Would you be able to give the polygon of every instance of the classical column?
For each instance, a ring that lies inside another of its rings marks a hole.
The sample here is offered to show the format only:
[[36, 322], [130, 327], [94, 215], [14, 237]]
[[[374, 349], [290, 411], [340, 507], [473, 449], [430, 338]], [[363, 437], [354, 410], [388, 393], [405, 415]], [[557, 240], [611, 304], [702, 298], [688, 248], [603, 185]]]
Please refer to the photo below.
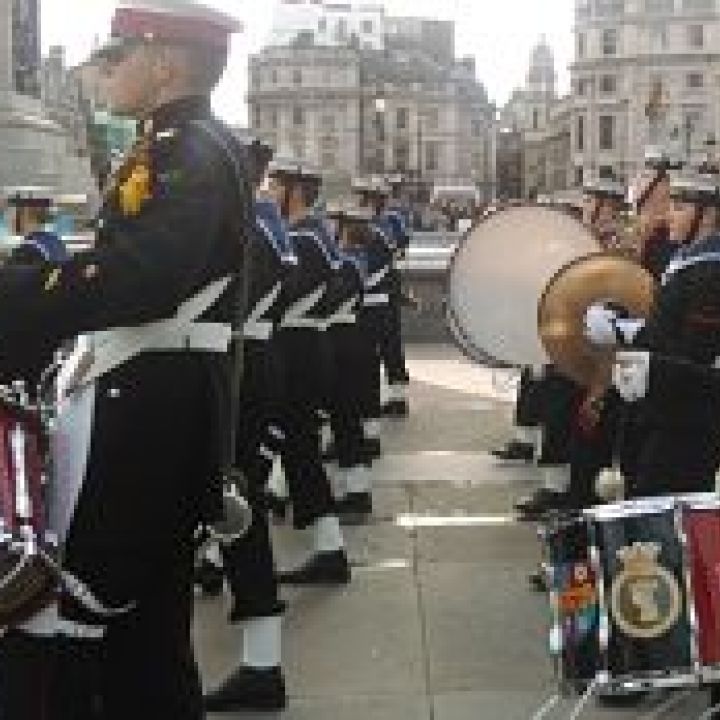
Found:
[[14, 88], [13, 65], [13, 0], [0, 0], [0, 93], [12, 92]]

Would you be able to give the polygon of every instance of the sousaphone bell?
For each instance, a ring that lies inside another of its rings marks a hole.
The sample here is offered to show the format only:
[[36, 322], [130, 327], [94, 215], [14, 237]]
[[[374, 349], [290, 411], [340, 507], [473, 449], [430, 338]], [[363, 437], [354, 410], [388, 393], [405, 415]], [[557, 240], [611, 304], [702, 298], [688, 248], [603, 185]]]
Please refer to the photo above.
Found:
[[550, 280], [538, 303], [538, 330], [541, 342], [551, 360], [561, 372], [582, 386], [600, 390], [610, 385], [614, 350], [593, 345], [585, 336], [585, 315], [590, 306], [600, 303], [607, 303], [625, 310], [630, 318], [646, 319], [649, 315], [655, 293], [655, 279], [635, 261], [624, 256], [604, 253], [597, 253], [576, 259], [563, 267]]

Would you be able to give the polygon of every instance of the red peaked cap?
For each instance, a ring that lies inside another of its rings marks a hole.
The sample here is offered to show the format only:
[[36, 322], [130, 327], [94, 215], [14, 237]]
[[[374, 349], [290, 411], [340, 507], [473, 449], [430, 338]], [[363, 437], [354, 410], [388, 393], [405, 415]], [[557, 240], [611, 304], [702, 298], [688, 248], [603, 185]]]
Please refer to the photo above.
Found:
[[171, 41], [188, 42], [222, 48], [227, 47], [230, 36], [241, 29], [240, 23], [217, 12], [208, 11], [207, 16], [200, 16], [196, 13], [169, 12], [166, 10], [136, 7], [120, 7], [116, 11], [112, 21], [112, 36], [123, 38], [148, 38]]

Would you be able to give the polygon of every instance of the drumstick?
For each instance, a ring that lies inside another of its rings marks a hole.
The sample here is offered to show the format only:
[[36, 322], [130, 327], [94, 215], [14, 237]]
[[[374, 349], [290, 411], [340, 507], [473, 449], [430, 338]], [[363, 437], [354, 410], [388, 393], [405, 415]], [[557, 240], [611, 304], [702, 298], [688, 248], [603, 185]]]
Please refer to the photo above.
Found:
[[23, 525], [29, 525], [32, 520], [32, 503], [26, 470], [26, 440], [24, 432], [20, 426], [16, 424], [11, 433], [11, 449], [16, 481], [15, 511], [18, 519]]

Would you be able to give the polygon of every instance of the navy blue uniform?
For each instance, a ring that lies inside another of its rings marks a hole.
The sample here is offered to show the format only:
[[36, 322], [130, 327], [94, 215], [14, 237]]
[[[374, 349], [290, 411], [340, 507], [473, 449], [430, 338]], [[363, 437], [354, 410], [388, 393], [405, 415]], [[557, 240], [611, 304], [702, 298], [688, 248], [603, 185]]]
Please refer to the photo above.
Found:
[[380, 387], [381, 383], [381, 349], [386, 343], [391, 297], [394, 291], [393, 265], [395, 248], [393, 243], [391, 226], [385, 218], [377, 217], [372, 221], [365, 256], [367, 266], [361, 319], [364, 331], [373, 342], [373, 356], [368, 358], [368, 367], [367, 384], [364, 400], [364, 418], [372, 420], [380, 419], [381, 411]]
[[[674, 411], [677, 390], [675, 386], [662, 387], [654, 384], [647, 398], [638, 408], [639, 438], [633, 450], [638, 454], [628, 462], [634, 495], [648, 495], [710, 491], [714, 489], [716, 472], [720, 462], [720, 421], [717, 416], [698, 409], [695, 421], [690, 421], [692, 414], [686, 411], [677, 416]], [[650, 317], [637, 341], [638, 345], [656, 354], [706, 367], [715, 365], [720, 354], [720, 234], [715, 234], [677, 254], [666, 270]]]
[[363, 449], [363, 428], [362, 381], [367, 355], [359, 316], [362, 306], [364, 275], [362, 264], [356, 258], [337, 252], [338, 261], [332, 283], [335, 311], [332, 316], [326, 334], [327, 351], [329, 355], [330, 375], [328, 406], [337, 452], [338, 465], [342, 469], [349, 469], [364, 463], [366, 459]]
[[279, 597], [265, 501], [268, 476], [272, 468], [273, 446], [277, 441], [272, 430], [282, 427], [286, 398], [283, 358], [279, 357], [273, 338], [288, 304], [287, 285], [297, 265], [297, 259], [289, 242], [287, 231], [274, 202], [260, 199], [256, 204], [256, 230], [254, 234], [253, 271], [250, 287], [248, 313], [243, 326], [243, 372], [239, 412], [238, 453], [249, 484], [249, 499], [253, 512], [252, 525], [245, 536], [222, 548], [223, 565], [232, 594], [231, 622], [239, 622], [256, 617], [265, 617], [282, 613], [285, 607]]
[[322, 463], [319, 440], [319, 412], [325, 401], [327, 387], [321, 337], [330, 309], [327, 296], [335, 266], [326, 227], [319, 218], [309, 215], [290, 225], [289, 236], [298, 258], [299, 263], [287, 287], [291, 297], [288, 308], [281, 322], [277, 339], [285, 364], [287, 399], [284, 425], [288, 438], [283, 447], [283, 461], [293, 509], [293, 522], [298, 529], [309, 527], [318, 519], [334, 513], [335, 503], [330, 482]]
[[[402, 333], [402, 308], [403, 298], [401, 274], [394, 261], [391, 273], [391, 284], [390, 301], [383, 340], [380, 350], [388, 381], [391, 386], [404, 386], [409, 382], [409, 375], [407, 370]], [[405, 256], [409, 248], [410, 243], [409, 222], [409, 214], [404, 208], [392, 206], [385, 211], [385, 218], [392, 234], [391, 247], [394, 251], [395, 260]]]

